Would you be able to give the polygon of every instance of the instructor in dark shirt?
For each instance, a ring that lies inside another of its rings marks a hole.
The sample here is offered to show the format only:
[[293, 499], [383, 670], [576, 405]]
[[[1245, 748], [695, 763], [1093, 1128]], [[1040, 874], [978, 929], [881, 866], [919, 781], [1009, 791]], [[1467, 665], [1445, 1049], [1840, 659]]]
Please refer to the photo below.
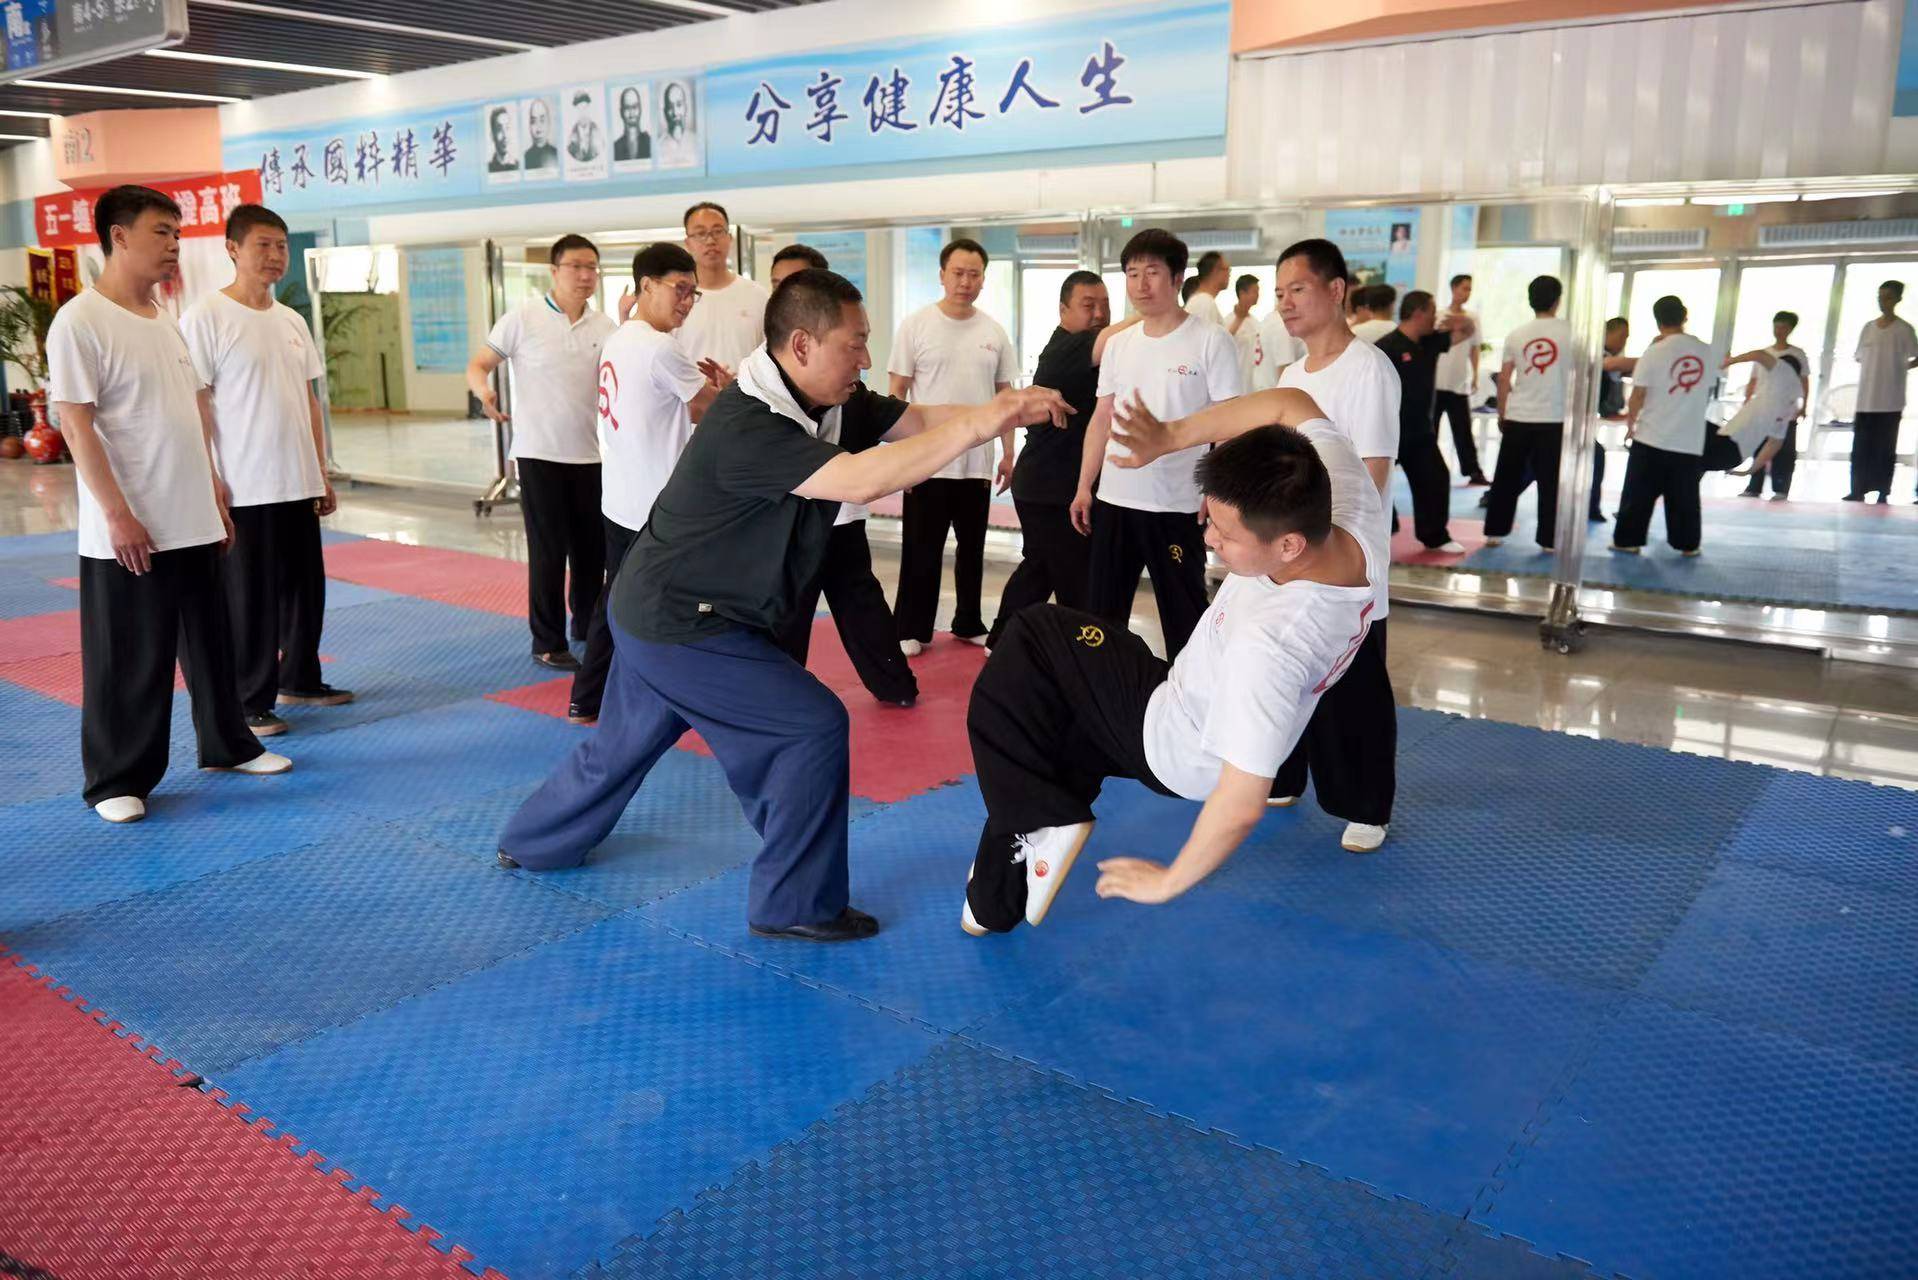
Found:
[[1469, 319], [1462, 316], [1446, 316], [1447, 327], [1440, 331], [1435, 299], [1428, 291], [1408, 291], [1401, 302], [1399, 326], [1377, 339], [1376, 347], [1390, 359], [1401, 380], [1399, 462], [1405, 473], [1413, 502], [1415, 536], [1429, 551], [1462, 552], [1466, 548], [1452, 540], [1449, 530], [1451, 474], [1438, 445], [1435, 427], [1437, 361], [1454, 345], [1469, 338], [1474, 329]]
[[1054, 390], [1003, 391], [984, 406], [928, 406], [872, 393], [858, 379], [870, 365], [868, 321], [858, 289], [835, 273], [814, 269], [797, 272], [774, 291], [765, 314], [765, 345], [743, 361], [735, 381], [707, 410], [610, 588], [608, 613], [616, 654], [596, 734], [569, 755], [509, 822], [499, 841], [502, 865], [542, 870], [576, 866], [608, 835], [655, 763], [690, 726], [706, 739], [764, 845], [752, 867], [747, 920], [755, 934], [827, 942], [870, 938], [879, 923], [847, 902], [848, 718], [839, 698], [774, 645], [772, 636], [789, 615], [800, 589], [817, 578], [840, 502], [866, 503], [924, 480], [967, 450], [1022, 425], [1066, 421], [1066, 404]]
[[1071, 526], [1070, 506], [1076, 493], [1085, 431], [1097, 403], [1098, 361], [1111, 334], [1135, 322], [1137, 318], [1109, 328], [1111, 309], [1107, 287], [1097, 274], [1080, 269], [1065, 277], [1060, 290], [1059, 324], [1038, 359], [1032, 385], [1058, 390], [1071, 410], [1066, 430], [1038, 429], [1027, 432], [1010, 484], [1021, 533], [1021, 561], [1007, 581], [986, 645], [993, 646], [1016, 612], [1052, 598], [1065, 607], [1084, 609], [1089, 569], [1089, 539]]

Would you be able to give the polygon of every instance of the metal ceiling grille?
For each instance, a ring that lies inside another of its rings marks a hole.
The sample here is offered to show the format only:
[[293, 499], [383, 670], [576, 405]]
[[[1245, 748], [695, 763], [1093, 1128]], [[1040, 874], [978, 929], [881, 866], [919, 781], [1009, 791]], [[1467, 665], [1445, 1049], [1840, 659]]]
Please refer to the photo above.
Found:
[[1621, 228], [1614, 231], [1612, 239], [1612, 250], [1619, 253], [1636, 253], [1700, 250], [1707, 245], [1707, 232], [1706, 228]]
[[1760, 247], [1782, 248], [1903, 242], [1918, 239], [1918, 218], [1894, 218], [1769, 225], [1760, 228]]
[[[814, 3], [818, 0], [601, 0], [591, 4], [530, 4], [520, 0], [312, 0], [188, 0], [189, 36], [177, 49], [191, 53], [272, 61], [375, 74], [395, 74], [496, 56], [520, 49], [553, 47], [704, 22], [726, 14], [747, 15]], [[345, 77], [134, 55], [53, 76], [60, 83], [250, 99], [341, 83]], [[98, 110], [206, 105], [187, 99], [0, 84], [0, 111], [47, 112], [64, 115]], [[0, 114], [0, 134], [47, 136], [48, 120]]]

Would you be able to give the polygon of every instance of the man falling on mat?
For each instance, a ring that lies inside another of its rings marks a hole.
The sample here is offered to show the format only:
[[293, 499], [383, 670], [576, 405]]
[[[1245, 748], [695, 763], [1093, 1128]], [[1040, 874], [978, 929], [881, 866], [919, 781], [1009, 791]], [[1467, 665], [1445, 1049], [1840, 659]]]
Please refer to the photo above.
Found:
[[1185, 844], [1170, 864], [1121, 856], [1100, 862], [1099, 895], [1162, 903], [1190, 889], [1230, 857], [1265, 813], [1274, 776], [1292, 751], [1323, 692], [1338, 680], [1365, 639], [1389, 559], [1378, 490], [1354, 446], [1301, 390], [1273, 389], [1216, 405], [1183, 420], [1162, 424], [1135, 402], [1115, 410], [1114, 439], [1131, 452], [1122, 465], [1135, 468], [1178, 450], [1224, 441], [1199, 461], [1197, 475], [1211, 515], [1205, 541], [1230, 574], [1172, 665], [1154, 657], [1142, 639], [1090, 614], [1057, 606], [1030, 607], [1011, 622], [975, 684], [968, 713], [969, 738], [988, 815], [968, 881], [961, 925], [975, 936], [1041, 922], [1092, 830], [1092, 805], [1106, 777], [1134, 777], [1160, 793], [1204, 802]]

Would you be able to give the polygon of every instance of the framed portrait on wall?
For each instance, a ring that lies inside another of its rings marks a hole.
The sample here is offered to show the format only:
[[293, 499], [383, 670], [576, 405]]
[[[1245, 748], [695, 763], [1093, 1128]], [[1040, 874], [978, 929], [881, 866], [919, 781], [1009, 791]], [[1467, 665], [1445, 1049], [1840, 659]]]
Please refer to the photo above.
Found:
[[695, 167], [702, 162], [695, 84], [691, 78], [671, 78], [659, 82], [657, 114], [658, 128], [654, 141], [658, 166], [662, 169]]
[[650, 82], [614, 83], [609, 97], [613, 108], [612, 168], [619, 173], [642, 172], [654, 168], [654, 126], [657, 121]]
[[556, 139], [561, 120], [557, 95], [547, 94], [521, 99], [522, 141], [522, 170], [524, 181], [555, 180], [560, 175], [560, 153]]
[[519, 182], [521, 177], [522, 151], [520, 140], [520, 108], [516, 102], [487, 103], [481, 110], [481, 136], [487, 146], [487, 158], [484, 171], [486, 184], [493, 185]]

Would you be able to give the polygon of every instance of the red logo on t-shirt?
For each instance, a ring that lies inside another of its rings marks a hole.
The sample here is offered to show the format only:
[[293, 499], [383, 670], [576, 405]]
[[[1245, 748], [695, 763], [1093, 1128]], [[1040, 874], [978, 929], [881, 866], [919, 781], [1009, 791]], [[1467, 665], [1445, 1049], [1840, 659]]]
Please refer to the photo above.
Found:
[[1539, 337], [1531, 340], [1522, 348], [1521, 355], [1526, 369], [1531, 372], [1542, 373], [1555, 363], [1558, 355], [1558, 349], [1554, 341], [1546, 337]]
[[1697, 355], [1689, 353], [1678, 358], [1673, 364], [1671, 371], [1672, 383], [1668, 390], [1668, 394], [1678, 394], [1692, 390], [1700, 383], [1704, 374], [1704, 361]]
[[612, 403], [618, 392], [618, 379], [614, 365], [609, 361], [601, 363], [599, 368], [598, 387], [598, 412], [600, 417], [605, 420], [614, 431], [618, 430], [619, 425], [612, 409]]
[[1361, 611], [1358, 631], [1349, 641], [1346, 649], [1324, 678], [1311, 691], [1316, 694], [1322, 694], [1349, 666], [1363, 643], [1369, 630], [1369, 617], [1376, 605], [1375, 601], [1366, 604]]

